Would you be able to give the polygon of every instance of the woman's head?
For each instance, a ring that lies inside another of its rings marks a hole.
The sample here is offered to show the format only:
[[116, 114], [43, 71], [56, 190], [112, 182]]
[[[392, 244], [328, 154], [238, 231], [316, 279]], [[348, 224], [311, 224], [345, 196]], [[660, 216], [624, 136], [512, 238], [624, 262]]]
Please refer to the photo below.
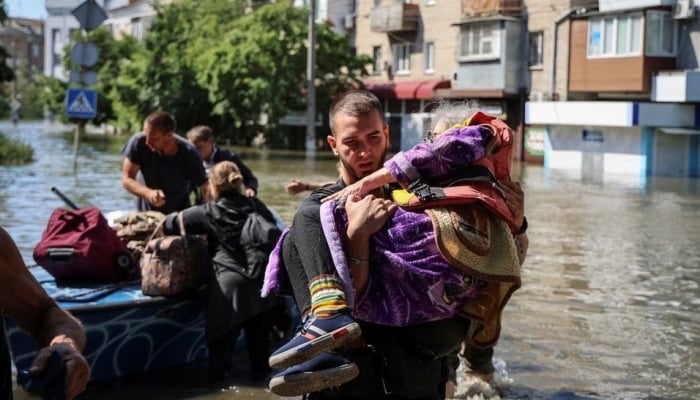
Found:
[[442, 100], [432, 109], [431, 128], [426, 139], [432, 139], [456, 125], [461, 124], [466, 120], [472, 116], [478, 111], [480, 106], [478, 102], [473, 100], [458, 101]]
[[223, 161], [216, 164], [209, 172], [209, 188], [211, 197], [215, 199], [229, 193], [240, 193], [243, 180], [243, 178], [236, 164], [230, 161]]

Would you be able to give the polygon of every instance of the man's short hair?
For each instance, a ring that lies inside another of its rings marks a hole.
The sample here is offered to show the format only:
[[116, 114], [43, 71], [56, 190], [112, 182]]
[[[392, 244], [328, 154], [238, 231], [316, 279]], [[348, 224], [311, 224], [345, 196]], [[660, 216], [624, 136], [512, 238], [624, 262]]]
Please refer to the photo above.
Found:
[[197, 125], [189, 130], [186, 135], [188, 140], [192, 142], [200, 142], [207, 141], [213, 138], [213, 131], [209, 126], [205, 125]]
[[344, 93], [334, 100], [330, 107], [329, 114], [329, 120], [331, 131], [335, 137], [335, 116], [340, 113], [352, 116], [361, 116], [369, 114], [376, 110], [384, 123], [384, 114], [382, 105], [378, 98], [370, 92], [365, 90], [352, 90]]
[[175, 132], [176, 128], [176, 122], [174, 117], [170, 114], [166, 112], [162, 111], [158, 111], [151, 114], [146, 118], [145, 123], [149, 125], [154, 129], [160, 131], [163, 133]]

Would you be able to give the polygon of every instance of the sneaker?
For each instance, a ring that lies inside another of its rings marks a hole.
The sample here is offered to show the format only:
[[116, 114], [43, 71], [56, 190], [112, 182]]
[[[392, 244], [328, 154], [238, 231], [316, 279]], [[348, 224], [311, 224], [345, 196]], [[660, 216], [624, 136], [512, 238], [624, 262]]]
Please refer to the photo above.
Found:
[[297, 396], [318, 391], [326, 388], [338, 386], [355, 378], [359, 375], [359, 370], [356, 364], [337, 354], [333, 353], [321, 353], [321, 354], [301, 364], [286, 369], [273, 376], [269, 383], [269, 389], [278, 396]]
[[362, 334], [359, 324], [346, 312], [341, 312], [327, 318], [317, 318], [314, 314], [309, 314], [300, 331], [288, 342], [273, 352], [269, 359], [270, 366], [275, 369], [284, 368], [301, 363], [323, 352], [329, 351], [346, 344], [357, 338]]

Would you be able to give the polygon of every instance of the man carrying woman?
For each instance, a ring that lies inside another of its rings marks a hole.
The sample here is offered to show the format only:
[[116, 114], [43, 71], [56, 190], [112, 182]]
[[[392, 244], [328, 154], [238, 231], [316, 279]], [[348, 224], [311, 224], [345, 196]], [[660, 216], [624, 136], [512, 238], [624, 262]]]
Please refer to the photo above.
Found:
[[[270, 381], [270, 386], [275, 393], [289, 395], [315, 391], [327, 387], [339, 385], [359, 375], [354, 361], [362, 363], [360, 370], [368, 393], [357, 394], [344, 385], [337, 390], [325, 391], [317, 396], [334, 397], [370, 396], [398, 398], [443, 398], [449, 374], [451, 354], [458, 350], [469, 329], [469, 320], [449, 312], [436, 318], [428, 318], [419, 323], [403, 325], [353, 319], [349, 305], [353, 305], [355, 293], [352, 283], [342, 279], [338, 271], [337, 253], [330, 250], [328, 244], [329, 234], [323, 230], [320, 202], [323, 198], [339, 191], [380, 169], [388, 146], [388, 126], [384, 123], [381, 105], [374, 95], [363, 91], [354, 91], [341, 96], [331, 107], [330, 116], [332, 135], [327, 137], [331, 148], [339, 158], [341, 179], [335, 185], [319, 189], [302, 203], [286, 236], [278, 244], [281, 265], [270, 264], [264, 292], [273, 292], [282, 285], [275, 281], [275, 267], [285, 268], [302, 315], [307, 315], [302, 331], [286, 345], [274, 352], [270, 362], [275, 367], [293, 366], [282, 371]], [[349, 197], [345, 205], [349, 223], [345, 232], [340, 232], [347, 251], [347, 262], [367, 270], [369, 259], [369, 240], [397, 210], [396, 203], [385, 198], [381, 188], [362, 199]], [[358, 352], [348, 351], [341, 355], [327, 351], [350, 343], [360, 335], [360, 325], [365, 346]], [[356, 268], [353, 283], [361, 272]], [[350, 360], [352, 354], [360, 354], [357, 358]], [[393, 310], [383, 310], [385, 315]]]

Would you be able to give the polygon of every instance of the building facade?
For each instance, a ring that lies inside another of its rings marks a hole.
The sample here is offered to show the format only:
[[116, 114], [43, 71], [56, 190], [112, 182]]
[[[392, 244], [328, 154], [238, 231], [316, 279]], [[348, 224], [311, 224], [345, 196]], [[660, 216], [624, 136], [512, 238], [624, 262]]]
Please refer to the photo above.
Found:
[[527, 73], [525, 61], [527, 43], [525, 10], [522, 0], [361, 0], [357, 2], [355, 40], [357, 52], [372, 55], [375, 61], [371, 68], [372, 76], [366, 80], [366, 87], [385, 102], [394, 150], [405, 149], [421, 140], [428, 128], [431, 107], [442, 99], [478, 101], [483, 109], [504, 119], [516, 130], [516, 148], [513, 156], [519, 160], [521, 154], [523, 112], [527, 86]]
[[700, 28], [697, 6], [688, 0], [671, 1], [655, 0], [601, 1], [593, 8], [575, 6], [562, 20], [568, 27], [567, 48], [552, 47], [559, 55], [556, 61], [568, 67], [550, 71], [550, 87], [535, 86], [533, 77], [533, 91], [543, 94], [531, 97], [526, 105], [526, 148], [530, 156], [542, 155], [546, 169], [565, 171], [590, 181], [619, 182], [644, 187], [650, 175], [699, 177], [700, 169], [700, 53]]

